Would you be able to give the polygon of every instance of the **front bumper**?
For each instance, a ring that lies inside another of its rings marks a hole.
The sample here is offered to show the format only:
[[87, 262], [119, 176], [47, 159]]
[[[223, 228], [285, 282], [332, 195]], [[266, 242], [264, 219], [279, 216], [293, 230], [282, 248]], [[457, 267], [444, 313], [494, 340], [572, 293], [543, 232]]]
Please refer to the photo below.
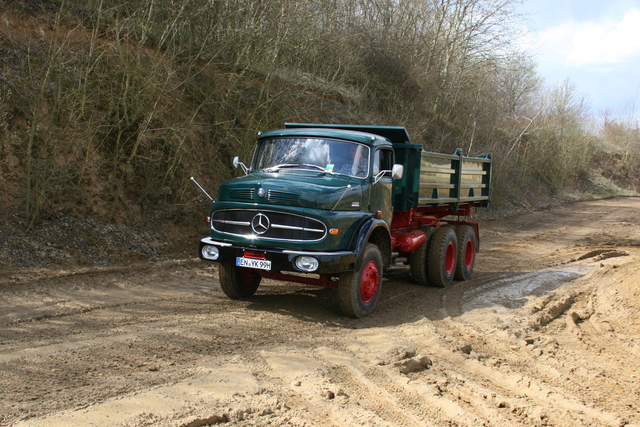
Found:
[[[315, 257], [319, 263], [319, 268], [312, 273], [321, 274], [337, 274], [348, 271], [353, 271], [356, 259], [356, 254], [352, 251], [325, 251], [321, 252], [278, 249], [264, 249], [257, 247], [251, 247], [235, 245], [230, 243], [217, 241], [210, 238], [205, 238], [200, 241], [199, 253], [200, 259], [227, 264], [236, 265], [236, 258], [244, 256], [245, 251], [249, 251], [255, 253], [264, 253], [266, 260], [271, 261], [272, 271], [289, 271], [293, 272], [300, 271], [295, 266], [294, 262], [297, 257], [302, 256]], [[219, 254], [216, 260], [203, 255], [203, 248], [206, 246], [215, 246], [218, 250]]]

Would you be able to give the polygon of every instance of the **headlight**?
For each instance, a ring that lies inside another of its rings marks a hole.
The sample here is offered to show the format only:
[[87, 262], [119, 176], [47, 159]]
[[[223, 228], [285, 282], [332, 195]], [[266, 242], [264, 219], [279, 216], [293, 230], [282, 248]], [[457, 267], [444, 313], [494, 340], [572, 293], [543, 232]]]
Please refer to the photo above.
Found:
[[305, 272], [312, 272], [318, 269], [319, 263], [317, 259], [313, 257], [307, 256], [300, 256], [295, 259], [295, 267], [299, 270]]
[[204, 245], [201, 251], [203, 258], [210, 260], [217, 260], [219, 257], [220, 253], [218, 247], [210, 245]]

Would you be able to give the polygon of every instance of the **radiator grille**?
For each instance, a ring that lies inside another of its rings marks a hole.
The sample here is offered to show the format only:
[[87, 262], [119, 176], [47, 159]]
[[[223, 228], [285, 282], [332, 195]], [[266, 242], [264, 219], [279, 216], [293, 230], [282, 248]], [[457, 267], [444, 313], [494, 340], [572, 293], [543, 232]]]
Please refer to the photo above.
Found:
[[315, 219], [303, 216], [273, 211], [227, 209], [214, 212], [211, 217], [211, 228], [218, 232], [233, 235], [272, 240], [313, 242], [322, 240], [326, 235], [327, 231], [326, 226], [321, 222]]

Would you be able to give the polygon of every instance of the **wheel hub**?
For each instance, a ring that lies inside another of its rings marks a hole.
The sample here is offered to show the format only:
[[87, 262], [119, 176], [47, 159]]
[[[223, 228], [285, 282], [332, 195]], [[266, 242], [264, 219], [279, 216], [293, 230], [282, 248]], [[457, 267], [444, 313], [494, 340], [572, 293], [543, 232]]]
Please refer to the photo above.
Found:
[[375, 296], [378, 290], [380, 277], [377, 265], [374, 261], [370, 261], [370, 262], [366, 264], [363, 270], [360, 289], [361, 298], [364, 303], [369, 303]]
[[446, 247], [445, 260], [445, 270], [447, 275], [452, 274], [455, 268], [456, 252], [454, 243], [450, 242]]

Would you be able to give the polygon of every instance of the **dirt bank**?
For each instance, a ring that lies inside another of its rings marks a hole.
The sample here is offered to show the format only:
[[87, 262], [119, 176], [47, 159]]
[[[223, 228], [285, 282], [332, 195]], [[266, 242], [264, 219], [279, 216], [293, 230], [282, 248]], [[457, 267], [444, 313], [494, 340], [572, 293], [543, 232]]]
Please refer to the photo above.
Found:
[[108, 426], [203, 426], [208, 425], [283, 426], [640, 426], [640, 198], [625, 198], [573, 204], [505, 220], [483, 222], [481, 248], [473, 279], [442, 289], [426, 288], [411, 283], [408, 270], [400, 269], [388, 273], [379, 305], [371, 316], [357, 321], [340, 316], [333, 291], [268, 281], [249, 302], [230, 301], [220, 291], [214, 266], [195, 259], [170, 260], [105, 267], [51, 266], [46, 269], [14, 271], [0, 278], [0, 425], [34, 426], [91, 425]]

